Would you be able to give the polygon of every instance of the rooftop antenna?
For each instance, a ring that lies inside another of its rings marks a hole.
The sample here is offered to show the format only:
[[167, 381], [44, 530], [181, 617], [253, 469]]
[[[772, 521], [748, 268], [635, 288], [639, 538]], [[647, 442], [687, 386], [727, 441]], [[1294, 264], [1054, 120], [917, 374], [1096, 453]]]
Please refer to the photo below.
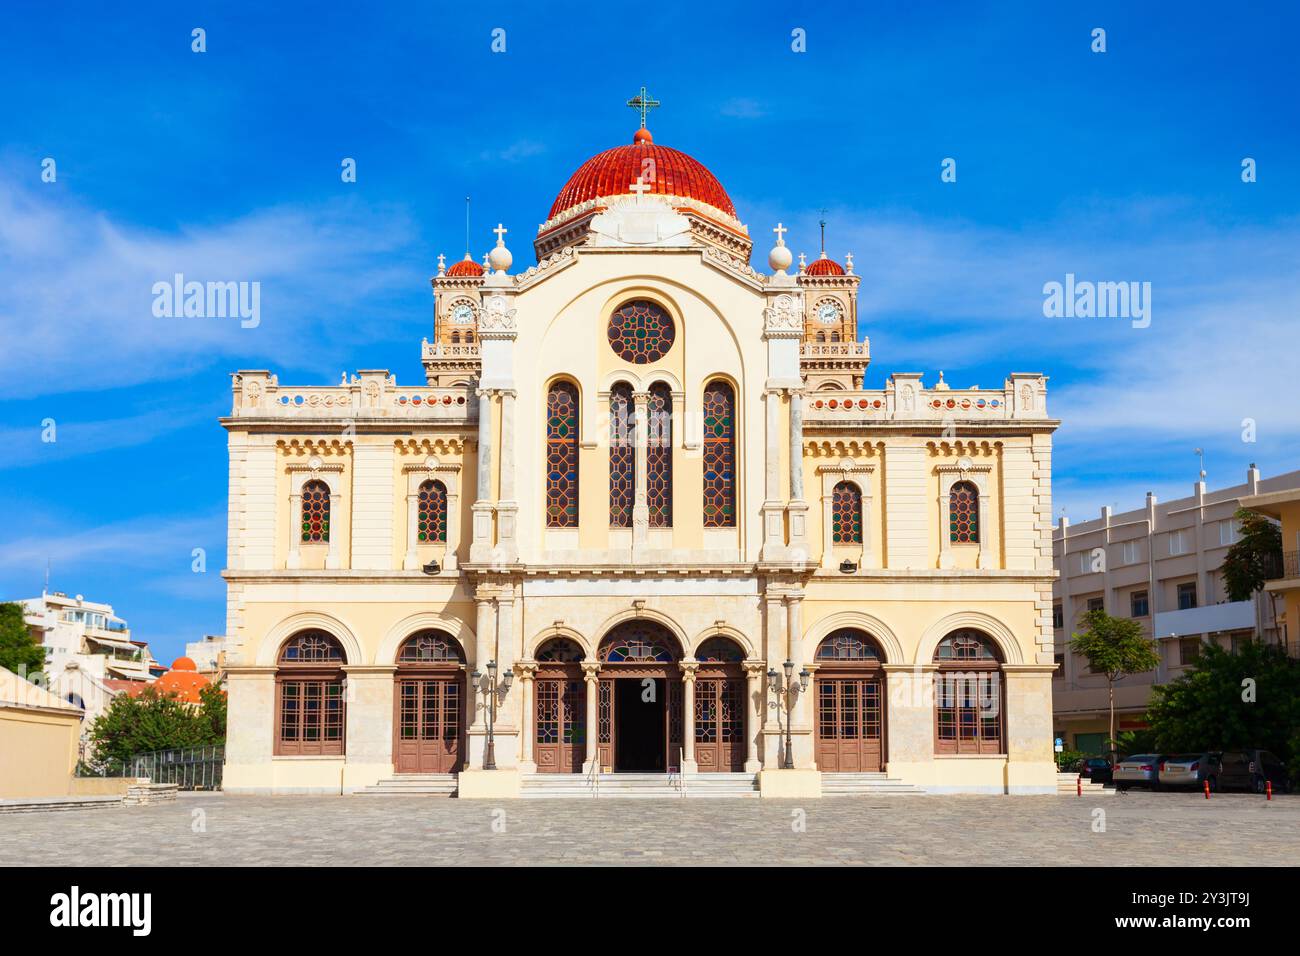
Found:
[[1206, 472], [1204, 468], [1204, 456], [1203, 449], [1198, 447], [1194, 449], [1194, 453], [1198, 455], [1199, 463], [1199, 479], [1203, 482], [1206, 478]]
[[825, 233], [826, 221], [825, 217], [827, 210], [824, 208], [820, 210], [821, 217], [819, 222], [821, 233], [821, 254], [824, 259], [825, 257]]
[[470, 257], [470, 196], [465, 196], [465, 214], [466, 218], [465, 235], [465, 246], [466, 258]]
[[50, 572], [50, 559], [47, 555], [47, 565], [45, 575], [45, 581], [42, 596], [45, 597], [49, 590]]

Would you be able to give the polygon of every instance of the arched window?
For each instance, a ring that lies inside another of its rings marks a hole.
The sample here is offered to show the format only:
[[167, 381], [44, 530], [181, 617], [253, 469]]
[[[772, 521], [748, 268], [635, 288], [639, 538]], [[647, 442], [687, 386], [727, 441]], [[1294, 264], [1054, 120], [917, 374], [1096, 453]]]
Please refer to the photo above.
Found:
[[841, 545], [862, 544], [863, 538], [861, 492], [856, 484], [845, 481], [835, 484], [832, 493], [832, 540], [834, 544]]
[[330, 506], [330, 492], [327, 484], [320, 480], [311, 480], [303, 485], [301, 500], [301, 515], [302, 543], [325, 543], [329, 542]]
[[729, 383], [716, 379], [707, 385], [704, 392], [703, 481], [703, 514], [705, 528], [736, 527], [735, 456], [735, 404], [734, 393]]
[[457, 640], [444, 632], [429, 629], [417, 632], [403, 642], [398, 654], [398, 665], [418, 665], [459, 664], [464, 663], [464, 654]]
[[1001, 655], [991, 638], [977, 630], [963, 629], [946, 636], [936, 648], [935, 661], [939, 666], [935, 676], [936, 725], [936, 754], [1003, 754], [1004, 698], [1000, 676]]
[[276, 678], [276, 714], [275, 753], [281, 755], [342, 755], [344, 751], [345, 710], [343, 665], [346, 659], [337, 640], [323, 631], [311, 630], [297, 633], [286, 641], [280, 650]]
[[744, 659], [744, 652], [738, 644], [729, 638], [716, 636], [708, 639], [702, 643], [696, 653], [696, 659], [702, 663], [719, 663], [728, 664], [741, 663]]
[[647, 501], [649, 512], [649, 525], [653, 528], [667, 528], [672, 526], [672, 396], [670, 388], [665, 383], [656, 383], [650, 387], [648, 407], [647, 464]]
[[613, 528], [631, 528], [635, 493], [635, 449], [636, 441], [633, 402], [631, 387], [625, 383], [616, 383], [610, 391], [609, 475], [610, 487], [609, 522]]
[[547, 640], [537, 651], [534, 659], [540, 663], [572, 664], [582, 662], [585, 658], [585, 653], [582, 647], [574, 640], [567, 638], [560, 637]]
[[418, 513], [417, 538], [420, 543], [445, 543], [447, 539], [447, 489], [440, 480], [427, 480], [420, 485], [418, 491]]
[[819, 643], [815, 656], [816, 661], [857, 662], [877, 662], [881, 660], [880, 650], [873, 638], [861, 631], [849, 627], [831, 633]]
[[578, 456], [579, 422], [578, 395], [576, 386], [565, 380], [551, 386], [547, 398], [546, 448], [547, 454], [547, 528], [569, 528], [578, 526]]
[[629, 621], [615, 627], [601, 642], [598, 655], [600, 661], [607, 663], [663, 663], [675, 661], [679, 656], [675, 639], [660, 625], [646, 621]]
[[966, 481], [960, 481], [953, 484], [949, 493], [949, 517], [950, 537], [951, 543], [979, 543], [979, 491], [973, 483]]

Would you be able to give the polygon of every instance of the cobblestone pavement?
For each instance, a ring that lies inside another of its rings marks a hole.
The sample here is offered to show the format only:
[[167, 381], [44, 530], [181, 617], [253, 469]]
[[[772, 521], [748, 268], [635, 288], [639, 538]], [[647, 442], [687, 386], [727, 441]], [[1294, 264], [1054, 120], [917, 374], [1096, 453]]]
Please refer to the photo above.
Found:
[[[1292, 865], [1300, 855], [1300, 796], [1277, 796], [1271, 803], [1253, 795], [1219, 794], [1209, 801], [1197, 794], [1132, 792], [1103, 798], [942, 796], [839, 798], [805, 801], [693, 799], [683, 800], [541, 800], [486, 802], [413, 797], [270, 797], [184, 796], [173, 804], [88, 811], [0, 815], [0, 865], [232, 865], [489, 865], [516, 864], [689, 865], [693, 864], [792, 865], [856, 864], [875, 865]], [[1093, 832], [1095, 809], [1105, 810], [1105, 832]], [[806, 832], [795, 831], [799, 810], [806, 811]]]

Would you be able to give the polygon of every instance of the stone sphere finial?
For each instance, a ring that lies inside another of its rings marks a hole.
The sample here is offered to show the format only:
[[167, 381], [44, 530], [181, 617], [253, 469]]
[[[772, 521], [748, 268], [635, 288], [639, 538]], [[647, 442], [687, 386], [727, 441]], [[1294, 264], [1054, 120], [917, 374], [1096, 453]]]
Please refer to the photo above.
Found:
[[488, 262], [493, 270], [503, 273], [507, 272], [513, 261], [512, 255], [504, 243], [504, 235], [507, 231], [503, 225], [499, 223], [495, 231], [497, 235], [497, 244], [488, 255]]

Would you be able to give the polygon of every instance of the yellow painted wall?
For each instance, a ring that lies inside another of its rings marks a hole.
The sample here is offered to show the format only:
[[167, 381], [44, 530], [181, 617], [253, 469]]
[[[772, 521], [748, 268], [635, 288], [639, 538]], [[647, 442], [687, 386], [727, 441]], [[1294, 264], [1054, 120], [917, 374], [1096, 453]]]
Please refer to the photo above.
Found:
[[65, 796], [69, 794], [77, 757], [77, 745], [81, 721], [76, 713], [62, 714], [0, 707], [0, 798], [41, 797]]

